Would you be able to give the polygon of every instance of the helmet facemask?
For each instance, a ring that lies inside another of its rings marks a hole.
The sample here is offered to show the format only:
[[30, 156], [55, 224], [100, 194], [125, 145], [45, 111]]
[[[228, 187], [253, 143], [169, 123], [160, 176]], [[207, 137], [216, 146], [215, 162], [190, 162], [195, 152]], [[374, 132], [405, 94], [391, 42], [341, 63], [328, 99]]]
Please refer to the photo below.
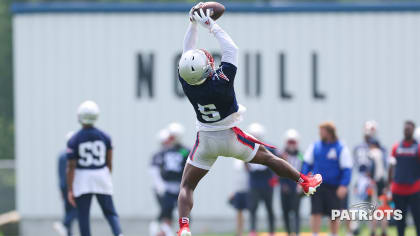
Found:
[[199, 49], [205, 54], [207, 59], [207, 63], [208, 63], [204, 72], [202, 76], [203, 79], [206, 79], [212, 77], [212, 74], [213, 76], [215, 70], [214, 59], [212, 55], [206, 50], [204, 49]]

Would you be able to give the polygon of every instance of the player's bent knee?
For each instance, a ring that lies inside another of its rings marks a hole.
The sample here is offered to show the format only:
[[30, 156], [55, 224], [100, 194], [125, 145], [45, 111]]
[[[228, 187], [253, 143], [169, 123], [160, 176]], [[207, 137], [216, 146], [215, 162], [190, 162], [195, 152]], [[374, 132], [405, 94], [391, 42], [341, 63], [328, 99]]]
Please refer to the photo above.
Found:
[[180, 189], [186, 191], [186, 192], [191, 191], [193, 191], [195, 187], [194, 188], [194, 184], [190, 181], [182, 181], [180, 187]]

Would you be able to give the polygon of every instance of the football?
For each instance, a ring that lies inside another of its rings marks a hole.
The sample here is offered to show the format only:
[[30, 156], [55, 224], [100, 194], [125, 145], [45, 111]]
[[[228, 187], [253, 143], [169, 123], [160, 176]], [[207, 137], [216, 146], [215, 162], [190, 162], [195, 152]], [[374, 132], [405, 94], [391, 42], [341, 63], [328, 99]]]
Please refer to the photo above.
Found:
[[[210, 14], [212, 19], [215, 20], [216, 20], [221, 17], [225, 10], [225, 6], [220, 3], [216, 2], [205, 2], [201, 7], [202, 10], [203, 8], [204, 13], [208, 10], [206, 9], [210, 9]], [[198, 9], [194, 11], [199, 11], [199, 9]]]

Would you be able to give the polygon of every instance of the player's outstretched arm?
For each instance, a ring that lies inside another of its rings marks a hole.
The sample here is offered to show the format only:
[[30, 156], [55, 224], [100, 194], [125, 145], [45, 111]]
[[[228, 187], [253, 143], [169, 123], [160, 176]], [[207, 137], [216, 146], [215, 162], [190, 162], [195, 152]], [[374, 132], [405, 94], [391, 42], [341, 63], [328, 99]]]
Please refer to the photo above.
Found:
[[213, 20], [211, 19], [209, 9], [206, 13], [200, 8], [200, 14], [194, 11], [194, 19], [206, 28], [208, 28], [218, 41], [220, 45], [222, 52], [222, 57], [221, 61], [230, 63], [237, 66], [238, 58], [238, 47], [227, 33]]
[[183, 48], [183, 53], [184, 53], [189, 50], [194, 49], [196, 48], [196, 44], [198, 40], [197, 24], [193, 16], [193, 12], [198, 8], [199, 8], [202, 3], [201, 2], [199, 3], [193, 7], [191, 9], [189, 13], [189, 18], [190, 22], [185, 35], [184, 37]]
[[197, 28], [197, 27], [196, 23], [190, 22], [186, 33], [184, 37], [183, 49], [183, 53], [185, 53], [185, 52], [196, 48], [196, 44], [198, 39]]

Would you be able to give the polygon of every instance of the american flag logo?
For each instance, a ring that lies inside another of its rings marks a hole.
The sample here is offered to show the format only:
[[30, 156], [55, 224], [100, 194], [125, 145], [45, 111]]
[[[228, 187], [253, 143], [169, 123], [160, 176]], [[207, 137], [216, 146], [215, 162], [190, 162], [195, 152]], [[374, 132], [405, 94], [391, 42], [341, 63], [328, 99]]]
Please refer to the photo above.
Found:
[[219, 76], [217, 77], [225, 80], [229, 82], [229, 80], [225, 74], [224, 74], [222, 70], [220, 70], [217, 75]]

